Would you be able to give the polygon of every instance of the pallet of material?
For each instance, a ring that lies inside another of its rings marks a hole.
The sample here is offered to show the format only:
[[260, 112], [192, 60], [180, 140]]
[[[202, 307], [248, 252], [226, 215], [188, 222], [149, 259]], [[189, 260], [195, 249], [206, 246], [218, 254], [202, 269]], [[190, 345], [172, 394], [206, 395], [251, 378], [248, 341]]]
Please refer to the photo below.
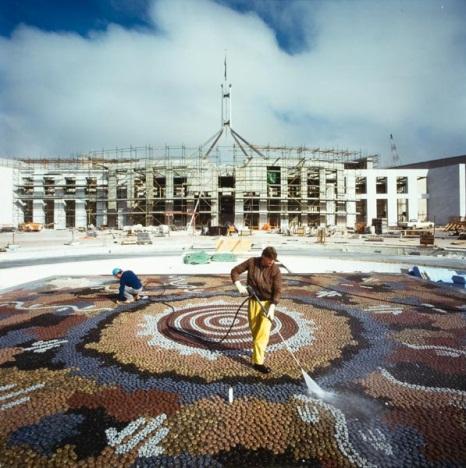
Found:
[[424, 232], [426, 233], [421, 233], [420, 240], [420, 244], [424, 246], [433, 245], [434, 245], [434, 235], [430, 232]]
[[236, 253], [249, 252], [253, 243], [249, 239], [231, 238], [222, 238], [217, 241], [216, 246], [216, 252], [232, 252]]
[[431, 231], [423, 229], [408, 229], [402, 232], [404, 232], [404, 237], [418, 237], [423, 235], [424, 234], [431, 233]]
[[384, 242], [384, 238], [379, 236], [372, 236], [367, 238], [366, 237], [365, 241], [374, 242]]
[[152, 244], [152, 240], [149, 232], [138, 232], [136, 237], [137, 239], [137, 244], [140, 245], [147, 245]]
[[124, 238], [123, 238], [120, 243], [122, 245], [133, 245], [137, 244], [137, 238], [134, 236], [128, 236]]
[[445, 226], [444, 231], [451, 232], [457, 232], [466, 231], [466, 221], [459, 221], [461, 222], [457, 222], [449, 223]]

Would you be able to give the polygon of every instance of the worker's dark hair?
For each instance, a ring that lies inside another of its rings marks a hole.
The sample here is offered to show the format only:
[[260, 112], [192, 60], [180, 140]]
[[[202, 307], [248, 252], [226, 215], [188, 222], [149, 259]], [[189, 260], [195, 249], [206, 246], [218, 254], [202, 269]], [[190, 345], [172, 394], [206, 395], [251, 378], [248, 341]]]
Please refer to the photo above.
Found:
[[275, 248], [271, 246], [267, 247], [263, 250], [261, 255], [264, 257], [266, 257], [272, 259], [276, 261], [277, 259], [277, 253]]

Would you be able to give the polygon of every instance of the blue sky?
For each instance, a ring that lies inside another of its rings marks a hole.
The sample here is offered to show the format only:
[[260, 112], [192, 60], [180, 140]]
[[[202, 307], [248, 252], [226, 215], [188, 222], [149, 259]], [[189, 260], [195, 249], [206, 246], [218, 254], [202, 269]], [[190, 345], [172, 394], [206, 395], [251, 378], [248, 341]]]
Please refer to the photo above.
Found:
[[0, 4], [0, 34], [4, 36], [10, 36], [17, 26], [22, 23], [37, 27], [45, 31], [72, 31], [85, 36], [91, 31], [104, 29], [111, 23], [116, 23], [128, 28], [147, 27], [153, 27], [147, 20], [147, 9], [149, 2], [145, 0], [122, 1], [117, 0], [3, 0]]
[[[157, 32], [157, 25], [152, 22], [148, 16], [148, 9], [153, 1], [150, 0], [1, 0], [0, 5], [0, 35], [9, 37], [21, 23], [36, 27], [46, 31], [65, 31], [74, 32], [85, 37], [97, 30], [105, 30], [110, 23], [118, 24], [129, 29], [144, 29]], [[305, 3], [313, 4], [317, 8], [320, 1], [314, 0], [215, 0], [220, 4], [237, 11], [246, 14], [251, 12], [256, 14], [273, 30], [279, 46], [288, 53], [298, 53], [308, 47], [308, 41], [304, 33], [299, 15], [300, 7]]]
[[218, 86], [223, 76], [223, 56], [226, 49], [234, 95], [233, 108], [234, 128], [256, 144], [280, 144], [348, 148], [381, 155], [386, 164], [390, 164], [389, 135], [393, 133], [403, 163], [466, 153], [466, 2], [462, 0], [295, 0], [1, 0], [0, 13], [0, 157], [63, 155], [100, 148], [173, 144], [197, 145], [217, 130], [219, 118]]

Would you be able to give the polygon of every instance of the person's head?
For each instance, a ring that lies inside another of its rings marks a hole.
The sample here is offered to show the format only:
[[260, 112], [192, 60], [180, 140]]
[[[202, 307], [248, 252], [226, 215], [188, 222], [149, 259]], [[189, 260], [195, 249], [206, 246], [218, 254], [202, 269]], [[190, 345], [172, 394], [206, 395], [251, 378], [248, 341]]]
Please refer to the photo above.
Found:
[[112, 275], [119, 279], [121, 277], [122, 273], [123, 272], [121, 268], [114, 268], [112, 271]]
[[277, 259], [277, 253], [274, 247], [270, 246], [265, 248], [262, 252], [261, 257], [261, 263], [262, 265], [267, 267], [271, 267]]

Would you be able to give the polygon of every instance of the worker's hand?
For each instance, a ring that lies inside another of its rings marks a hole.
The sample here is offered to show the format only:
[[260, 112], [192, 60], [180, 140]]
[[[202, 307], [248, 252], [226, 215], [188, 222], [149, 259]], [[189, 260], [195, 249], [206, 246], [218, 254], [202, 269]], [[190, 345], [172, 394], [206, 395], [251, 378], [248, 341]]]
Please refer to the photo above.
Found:
[[234, 283], [238, 291], [241, 295], [248, 295], [248, 292], [246, 287], [242, 285], [240, 281], [239, 280]]
[[267, 318], [269, 318], [271, 322], [272, 321], [274, 320], [275, 308], [276, 307], [275, 304], [270, 304], [269, 309], [268, 307]]

